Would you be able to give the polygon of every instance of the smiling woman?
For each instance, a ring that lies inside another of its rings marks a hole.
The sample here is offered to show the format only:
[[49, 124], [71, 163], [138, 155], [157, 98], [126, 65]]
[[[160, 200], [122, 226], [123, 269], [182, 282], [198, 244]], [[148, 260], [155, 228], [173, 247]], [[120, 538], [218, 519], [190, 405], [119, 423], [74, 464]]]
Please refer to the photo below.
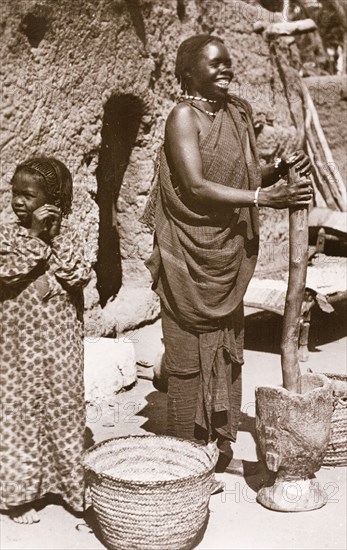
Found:
[[176, 75], [180, 80], [183, 91], [187, 91], [190, 88], [200, 89], [200, 93], [196, 99], [206, 99], [215, 104], [216, 104], [218, 99], [224, 99], [223, 91], [227, 91], [233, 75], [231, 68], [231, 61], [230, 56], [222, 40], [216, 37], [210, 36], [208, 41], [199, 56], [190, 58], [185, 55], [185, 50], [186, 46], [184, 42], [178, 51], [176, 67]]
[[182, 98], [168, 116], [165, 131], [165, 140], [160, 159], [159, 186], [155, 215], [155, 243], [153, 253], [147, 264], [152, 273], [154, 290], [161, 298], [162, 320], [165, 349], [165, 365], [168, 375], [168, 430], [170, 435], [203, 441], [217, 440], [221, 453], [219, 466], [227, 464], [232, 458], [231, 444], [236, 438], [241, 402], [241, 367], [243, 363], [243, 298], [255, 268], [258, 249], [258, 206], [285, 207], [291, 204], [307, 204], [310, 199], [309, 184], [304, 177], [291, 188], [283, 181], [273, 186], [291, 164], [304, 173], [310, 168], [304, 153], [295, 154], [291, 161], [281, 161], [281, 166], [270, 166], [262, 173], [258, 159], [250, 105], [244, 99], [227, 94], [233, 76], [229, 52], [220, 38], [209, 35], [198, 35], [184, 41], [178, 49], [175, 72], [183, 92]]

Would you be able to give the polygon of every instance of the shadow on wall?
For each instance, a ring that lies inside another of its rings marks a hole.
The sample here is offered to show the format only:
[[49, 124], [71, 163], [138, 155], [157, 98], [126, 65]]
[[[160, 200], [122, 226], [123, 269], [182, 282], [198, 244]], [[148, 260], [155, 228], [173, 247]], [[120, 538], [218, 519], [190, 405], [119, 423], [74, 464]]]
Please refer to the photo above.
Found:
[[122, 183], [137, 136], [143, 112], [143, 104], [141, 99], [129, 94], [124, 95], [112, 95], [105, 105], [102, 131], [101, 136], [102, 140], [99, 155], [99, 163], [96, 171], [97, 185], [97, 194], [96, 198], [100, 213], [99, 232], [99, 249], [96, 267], [97, 281], [97, 287], [100, 298], [100, 303], [103, 308], [109, 299], [116, 296], [122, 284], [122, 275], [119, 236], [118, 232], [116, 204]]

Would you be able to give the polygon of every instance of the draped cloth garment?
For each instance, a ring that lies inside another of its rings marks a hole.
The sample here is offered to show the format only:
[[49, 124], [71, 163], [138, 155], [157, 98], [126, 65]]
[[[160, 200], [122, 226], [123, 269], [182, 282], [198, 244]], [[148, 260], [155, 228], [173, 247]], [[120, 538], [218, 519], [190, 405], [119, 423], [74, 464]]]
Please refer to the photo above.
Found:
[[[235, 331], [231, 330], [234, 317], [243, 316], [240, 305], [255, 268], [259, 243], [257, 209], [253, 207], [233, 208], [229, 205], [212, 204], [204, 207], [195, 205], [185, 198], [179, 183], [173, 181], [164, 148], [160, 152], [159, 189], [156, 197], [154, 250], [147, 264], [152, 274], [153, 288], [160, 297], [165, 310], [183, 329], [199, 335], [200, 367], [202, 384], [195, 422], [212, 433], [211, 419], [214, 412], [230, 412], [230, 389], [226, 383], [228, 370], [233, 363], [240, 366], [243, 362], [242, 350], [235, 338]], [[248, 103], [231, 95], [224, 107], [218, 111], [209, 132], [199, 143], [202, 161], [204, 179], [233, 188], [254, 190], [260, 185], [261, 177], [251, 117], [251, 109]], [[236, 429], [230, 430], [230, 418], [228, 426], [220, 427], [219, 431], [234, 440]]]
[[7, 509], [37, 500], [50, 493], [59, 494], [74, 511], [83, 511], [85, 507], [84, 471], [81, 462], [84, 450], [85, 410], [83, 368], [83, 288], [90, 278], [91, 266], [85, 253], [85, 246], [77, 231], [69, 228], [63, 219], [60, 233], [48, 244], [38, 238], [30, 236], [28, 230], [17, 223], [0, 226], [0, 398], [1, 430], [0, 453], [0, 509]]

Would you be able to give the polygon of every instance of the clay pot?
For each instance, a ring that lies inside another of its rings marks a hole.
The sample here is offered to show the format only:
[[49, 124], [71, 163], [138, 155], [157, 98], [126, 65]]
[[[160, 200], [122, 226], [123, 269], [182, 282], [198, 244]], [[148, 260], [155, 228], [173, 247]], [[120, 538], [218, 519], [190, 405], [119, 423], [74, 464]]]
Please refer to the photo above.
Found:
[[313, 373], [301, 375], [302, 394], [291, 392], [281, 387], [257, 387], [256, 392], [256, 429], [259, 446], [268, 470], [273, 473], [272, 478], [257, 494], [257, 501], [269, 509], [281, 511], [304, 511], [318, 509], [326, 504], [328, 497], [315, 478], [314, 473], [320, 469], [329, 442], [332, 411], [333, 411], [333, 399], [330, 381], [323, 375]]

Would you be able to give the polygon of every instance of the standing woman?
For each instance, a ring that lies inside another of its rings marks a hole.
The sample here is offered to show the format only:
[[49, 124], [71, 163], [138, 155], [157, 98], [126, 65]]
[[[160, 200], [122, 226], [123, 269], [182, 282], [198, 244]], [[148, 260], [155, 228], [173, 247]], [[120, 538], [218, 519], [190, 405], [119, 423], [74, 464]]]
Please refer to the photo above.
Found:
[[244, 332], [243, 298], [256, 265], [258, 249], [258, 206], [278, 208], [308, 204], [313, 196], [309, 181], [304, 177], [290, 188], [284, 180], [274, 185], [293, 163], [302, 175], [307, 175], [310, 169], [307, 157], [301, 152], [293, 154], [291, 160], [260, 169], [251, 117], [251, 106], [244, 100], [227, 93], [233, 75], [230, 56], [222, 40], [210, 35], [198, 35], [185, 40], [179, 47], [176, 63], [176, 74], [184, 95], [168, 116], [159, 169], [159, 185], [155, 213], [155, 241], [153, 253], [147, 264], [153, 279], [153, 289], [160, 296], [165, 353], [165, 366], [168, 373], [168, 435], [202, 441], [217, 440], [223, 464], [232, 459], [231, 442], [235, 441], [240, 417]]

